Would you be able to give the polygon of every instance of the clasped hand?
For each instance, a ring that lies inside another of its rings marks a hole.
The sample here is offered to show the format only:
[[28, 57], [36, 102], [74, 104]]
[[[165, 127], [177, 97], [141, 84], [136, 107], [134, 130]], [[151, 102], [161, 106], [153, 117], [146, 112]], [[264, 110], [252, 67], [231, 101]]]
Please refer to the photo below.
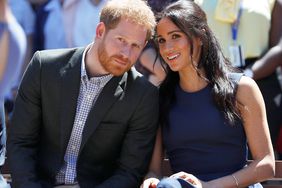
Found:
[[[171, 177], [177, 179], [182, 179], [194, 186], [196, 188], [201, 188], [208, 187], [203, 185], [206, 184], [206, 183], [198, 179], [198, 178], [191, 174], [184, 172], [179, 172], [170, 176]], [[140, 187], [141, 188], [156, 188], [158, 183], [160, 182], [160, 180], [156, 178], [147, 178]]]

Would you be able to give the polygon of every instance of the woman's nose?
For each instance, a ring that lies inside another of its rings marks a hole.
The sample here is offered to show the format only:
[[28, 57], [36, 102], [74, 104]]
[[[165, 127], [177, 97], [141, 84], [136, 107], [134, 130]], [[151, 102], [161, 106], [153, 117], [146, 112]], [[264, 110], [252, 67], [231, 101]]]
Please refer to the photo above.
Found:
[[167, 52], [172, 51], [174, 48], [174, 46], [172, 42], [166, 42], [164, 46], [164, 50]]

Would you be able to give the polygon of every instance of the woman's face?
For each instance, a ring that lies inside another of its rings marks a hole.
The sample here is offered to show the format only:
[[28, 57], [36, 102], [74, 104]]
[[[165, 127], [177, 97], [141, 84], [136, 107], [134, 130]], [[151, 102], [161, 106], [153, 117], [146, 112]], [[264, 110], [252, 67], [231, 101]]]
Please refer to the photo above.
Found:
[[[180, 71], [186, 69], [187, 67], [191, 67], [192, 63], [191, 64], [190, 44], [188, 39], [185, 33], [180, 30], [169, 18], [162, 18], [157, 25], [157, 42], [159, 46], [160, 53], [165, 62], [166, 62], [172, 71]], [[200, 40], [193, 39], [194, 51], [193, 58], [193, 60], [197, 62], [199, 58], [199, 57], [194, 58], [194, 54], [198, 54], [200, 50], [194, 50], [200, 48], [195, 47], [200, 45]]]

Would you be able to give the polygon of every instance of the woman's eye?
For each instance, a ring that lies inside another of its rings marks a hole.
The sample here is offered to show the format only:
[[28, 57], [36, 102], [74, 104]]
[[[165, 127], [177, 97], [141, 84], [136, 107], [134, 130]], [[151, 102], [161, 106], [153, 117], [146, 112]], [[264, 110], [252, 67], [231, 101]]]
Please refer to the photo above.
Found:
[[177, 34], [173, 34], [172, 37], [172, 39], [176, 39], [181, 37], [181, 36]]
[[159, 44], [161, 44], [165, 42], [166, 41], [162, 38], [159, 38], [158, 41]]

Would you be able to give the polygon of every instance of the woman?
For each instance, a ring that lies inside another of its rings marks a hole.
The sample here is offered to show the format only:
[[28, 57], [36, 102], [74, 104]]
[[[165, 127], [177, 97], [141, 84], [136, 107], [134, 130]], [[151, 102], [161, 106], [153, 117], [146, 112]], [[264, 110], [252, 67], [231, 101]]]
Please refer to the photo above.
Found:
[[[160, 121], [162, 126], [158, 134], [148, 176], [143, 184], [144, 188], [156, 186], [159, 181], [156, 177], [161, 177], [161, 164], [163, 157], [162, 143], [169, 159], [173, 173], [172, 177], [180, 179], [179, 182], [183, 185], [183, 180], [195, 187], [211, 188], [216, 187], [262, 187], [258, 182], [268, 179], [274, 175], [274, 156], [268, 128], [264, 103], [261, 93], [256, 84], [252, 79], [235, 72], [223, 54], [217, 41], [208, 26], [206, 16], [199, 6], [192, 1], [182, 0], [172, 4], [165, 8], [159, 16], [157, 28], [157, 42], [160, 54], [166, 64], [167, 76], [160, 86]], [[251, 152], [253, 156], [253, 160], [247, 167], [247, 140]], [[161, 182], [157, 187], [164, 187], [165, 182]]]

